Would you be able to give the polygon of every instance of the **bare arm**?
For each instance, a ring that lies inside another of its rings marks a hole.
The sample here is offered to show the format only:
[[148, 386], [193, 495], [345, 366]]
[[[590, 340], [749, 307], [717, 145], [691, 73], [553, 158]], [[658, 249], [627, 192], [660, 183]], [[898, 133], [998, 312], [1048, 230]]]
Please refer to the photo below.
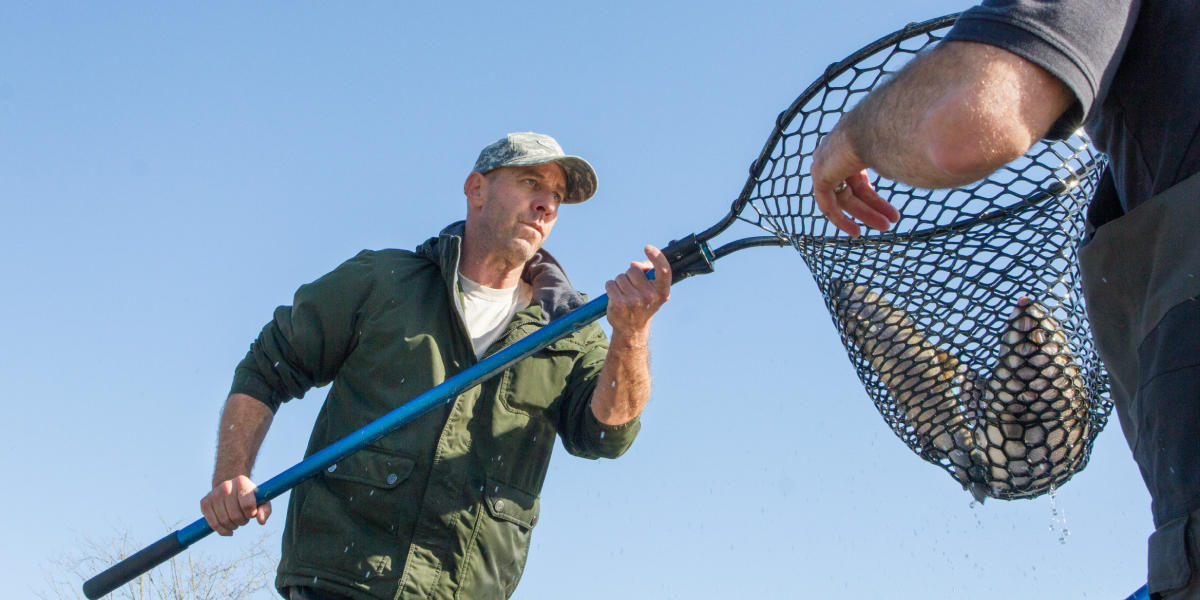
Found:
[[228, 397], [222, 412], [218, 435], [218, 446], [211, 491], [201, 500], [201, 510], [210, 526], [221, 535], [230, 536], [234, 530], [253, 518], [264, 524], [272, 511], [269, 502], [257, 507], [254, 495], [256, 487], [249, 477], [260, 447], [273, 419], [273, 413], [265, 404], [248, 395], [235, 393]]
[[[812, 171], [814, 194], [821, 209], [838, 227], [856, 236], [859, 230], [846, 213], [875, 228], [886, 229], [899, 215], [871, 189], [864, 170], [870, 168], [886, 177], [924, 188], [954, 187], [978, 180], [1024, 153], [1043, 136], [1075, 99], [1065, 84], [1040, 67], [1008, 51], [987, 44], [948, 41], [912, 62], [892, 79], [862, 100], [824, 139], [814, 155]], [[846, 181], [848, 190], [834, 192], [835, 187]]]
[[[591, 410], [599, 421], [607, 425], [621, 425], [631, 421], [640, 415], [649, 398], [650, 390], [649, 353], [648, 348], [650, 319], [669, 297], [671, 273], [667, 259], [658, 249], [647, 245], [645, 252], [650, 261], [633, 263], [627, 271], [605, 285], [609, 300], [607, 317], [614, 330], [606, 360], [591, 400]], [[642, 272], [652, 266], [657, 277], [651, 281]]]

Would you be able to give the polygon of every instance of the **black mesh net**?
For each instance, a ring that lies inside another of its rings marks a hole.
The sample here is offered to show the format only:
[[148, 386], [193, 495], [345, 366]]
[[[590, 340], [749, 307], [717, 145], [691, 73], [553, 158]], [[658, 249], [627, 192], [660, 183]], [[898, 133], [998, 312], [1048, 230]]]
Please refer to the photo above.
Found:
[[1021, 158], [980, 182], [950, 191], [918, 189], [873, 175], [873, 186], [900, 210], [902, 217], [890, 232], [869, 232], [855, 240], [840, 232], [820, 214], [811, 195], [810, 158], [820, 138], [868, 91], [946, 33], [952, 17], [906, 28], [830, 68], [824, 85], [812, 88], [780, 117], [779, 126], [754, 168], [738, 217], [796, 246], [812, 271], [861, 381], [889, 426], [917, 455], [945, 469], [978, 499], [1032, 497], [1053, 489], [1086, 465], [1093, 440], [1111, 412], [1105, 372], [1095, 353], [1081, 296], [1075, 251], [1084, 229], [1084, 210], [1095, 189], [1104, 158], [1092, 150], [1082, 132], [1064, 141], [1040, 142]]

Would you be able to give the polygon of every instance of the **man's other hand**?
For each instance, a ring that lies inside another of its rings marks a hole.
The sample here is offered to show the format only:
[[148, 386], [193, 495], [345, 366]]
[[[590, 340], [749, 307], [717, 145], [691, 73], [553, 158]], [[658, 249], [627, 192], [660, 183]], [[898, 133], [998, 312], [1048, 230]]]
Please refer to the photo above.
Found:
[[257, 505], [255, 494], [257, 487], [247, 476], [240, 475], [234, 478], [217, 483], [209, 493], [201, 499], [201, 510], [209, 526], [217, 533], [223, 536], [230, 536], [235, 529], [255, 519], [261, 524], [265, 524], [271, 512], [270, 502], [264, 502], [261, 506]]

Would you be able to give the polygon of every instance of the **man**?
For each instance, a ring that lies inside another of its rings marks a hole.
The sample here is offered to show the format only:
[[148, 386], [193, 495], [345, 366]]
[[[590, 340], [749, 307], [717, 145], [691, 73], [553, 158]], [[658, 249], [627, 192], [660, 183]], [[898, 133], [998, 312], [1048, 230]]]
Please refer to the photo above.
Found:
[[[650, 318], [669, 297], [670, 267], [662, 252], [647, 246], [648, 262], [639, 262], [606, 284], [611, 343], [594, 323], [543, 350], [307, 480], [292, 490], [276, 587], [291, 599], [362, 598], [499, 598], [511, 595], [521, 574], [539, 511], [538, 499], [556, 435], [570, 453], [590, 458], [619, 456], [632, 444], [649, 391], [648, 344]], [[315, 423], [306, 454], [319, 450], [583, 303], [557, 262], [541, 247], [556, 221], [560, 205], [583, 202], [596, 192], [596, 175], [585, 159], [565, 155], [553, 137], [517, 132], [486, 147], [464, 184], [468, 215], [413, 251], [364, 251], [296, 293], [293, 307], [279, 307], [238, 367], [221, 419], [213, 489], [200, 503], [207, 522], [223, 536], [253, 518], [264, 524], [272, 510], [268, 502], [256, 507], [250, 469], [278, 404], [326, 382], [333, 383]], [[652, 281], [642, 272], [652, 266], [660, 275]]]
[[1190, 0], [1090, 1], [992, 0], [963, 13], [944, 43], [919, 58], [847, 114], [816, 150], [812, 171], [815, 198], [828, 219], [853, 236], [860, 232], [852, 217], [882, 231], [900, 215], [871, 189], [865, 169], [921, 187], [952, 187], [976, 180], [1022, 154], [1041, 137], [1063, 137], [1083, 124], [1097, 146], [1110, 154], [1111, 164], [1088, 213], [1091, 233], [1079, 256], [1084, 287], [1097, 345], [1112, 377], [1112, 393], [1121, 423], [1151, 495], [1155, 532], [1149, 539], [1148, 589], [1154, 597], [1200, 599], [1200, 301], [1200, 244], [1194, 229], [1200, 221], [1200, 62], [1200, 3]]

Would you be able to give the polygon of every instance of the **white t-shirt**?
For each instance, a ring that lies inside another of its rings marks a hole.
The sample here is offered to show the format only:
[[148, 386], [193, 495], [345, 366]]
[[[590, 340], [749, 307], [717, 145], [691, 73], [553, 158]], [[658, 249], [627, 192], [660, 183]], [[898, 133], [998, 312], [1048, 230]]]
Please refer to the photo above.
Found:
[[497, 289], [486, 287], [467, 278], [459, 272], [458, 279], [460, 291], [458, 295], [459, 309], [472, 341], [477, 358], [481, 358], [488, 349], [502, 334], [515, 313], [529, 306], [532, 295], [532, 286], [522, 279], [516, 286], [506, 289]]

